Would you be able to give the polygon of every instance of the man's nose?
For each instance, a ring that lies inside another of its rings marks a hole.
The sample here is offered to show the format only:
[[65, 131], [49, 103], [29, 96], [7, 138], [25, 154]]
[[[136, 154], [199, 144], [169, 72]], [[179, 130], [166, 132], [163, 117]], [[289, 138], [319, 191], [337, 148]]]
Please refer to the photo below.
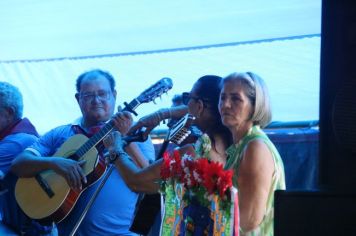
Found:
[[92, 103], [95, 102], [93, 103], [97, 103], [101, 102], [101, 99], [99, 95], [93, 95], [93, 97], [91, 101]]

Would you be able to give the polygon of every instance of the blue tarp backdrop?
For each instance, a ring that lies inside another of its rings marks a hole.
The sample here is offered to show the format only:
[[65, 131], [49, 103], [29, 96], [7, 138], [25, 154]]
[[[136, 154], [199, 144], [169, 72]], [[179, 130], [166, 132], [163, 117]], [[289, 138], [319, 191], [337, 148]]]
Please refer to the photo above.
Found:
[[305, 189], [316, 189], [318, 184], [319, 166], [319, 154], [318, 156], [319, 148], [319, 130], [314, 127], [306, 127], [304, 128], [292, 128], [284, 129], [266, 130], [266, 132], [278, 150], [282, 158], [285, 167], [286, 183], [287, 190], [298, 189], [298, 190]]

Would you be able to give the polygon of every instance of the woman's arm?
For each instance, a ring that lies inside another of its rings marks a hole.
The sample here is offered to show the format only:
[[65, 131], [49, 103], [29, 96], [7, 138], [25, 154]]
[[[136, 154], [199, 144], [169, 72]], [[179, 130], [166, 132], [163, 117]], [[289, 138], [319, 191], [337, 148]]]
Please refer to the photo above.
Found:
[[[159, 187], [158, 182], [160, 178], [160, 168], [162, 161], [155, 162], [155, 163], [143, 169], [139, 168], [136, 164], [134, 160], [123, 150], [123, 144], [121, 134], [116, 131], [109, 134], [103, 141], [104, 145], [108, 148], [110, 156], [116, 156], [114, 163], [116, 167], [119, 171], [125, 182], [132, 191], [139, 192], [154, 193], [158, 191]], [[133, 145], [132, 147], [127, 150], [132, 154], [136, 151]]]
[[144, 135], [148, 135], [152, 129], [153, 129], [160, 124], [160, 122], [166, 119], [178, 119], [182, 117], [186, 114], [188, 113], [188, 107], [184, 105], [183, 105], [175, 107], [161, 109], [155, 112], [143, 117], [135, 124], [131, 127], [128, 133], [133, 133], [138, 130], [142, 128], [146, 128]]
[[254, 140], [249, 143], [247, 147], [240, 165], [237, 181], [238, 181], [239, 193], [240, 226], [245, 233], [256, 228], [261, 223], [266, 212], [267, 201], [272, 182], [272, 178], [274, 171], [274, 164], [272, 155], [266, 144], [262, 141], [258, 140]]
[[159, 191], [160, 170], [162, 162], [162, 159], [155, 162], [149, 166], [143, 169], [139, 169], [136, 165], [127, 154], [120, 153], [118, 157], [114, 162], [116, 167], [119, 171], [125, 182], [132, 191], [138, 192], [151, 193], [155, 193]]

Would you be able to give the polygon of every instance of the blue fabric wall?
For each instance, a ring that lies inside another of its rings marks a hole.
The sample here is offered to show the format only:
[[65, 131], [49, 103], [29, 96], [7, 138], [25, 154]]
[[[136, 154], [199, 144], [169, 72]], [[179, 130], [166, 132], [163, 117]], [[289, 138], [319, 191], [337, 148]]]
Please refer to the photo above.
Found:
[[319, 130], [314, 128], [290, 128], [286, 129], [270, 129], [265, 130], [268, 135], [280, 153], [285, 167], [286, 183], [287, 190], [298, 189], [316, 189], [318, 184], [319, 166]]

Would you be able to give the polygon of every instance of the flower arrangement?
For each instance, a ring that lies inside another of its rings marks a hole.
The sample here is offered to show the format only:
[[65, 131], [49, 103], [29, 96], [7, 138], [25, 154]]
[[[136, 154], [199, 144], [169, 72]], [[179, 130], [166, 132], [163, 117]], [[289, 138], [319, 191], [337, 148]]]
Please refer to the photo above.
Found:
[[218, 195], [221, 200], [221, 206], [223, 207], [230, 203], [230, 187], [232, 187], [232, 182], [233, 170], [224, 170], [222, 164], [217, 162], [212, 162], [205, 158], [194, 159], [185, 153], [182, 157], [178, 151], [174, 151], [172, 157], [167, 153], [164, 154], [163, 161], [161, 168], [161, 192], [165, 192], [165, 187], [170, 184], [172, 185], [176, 183], [182, 184], [185, 190], [184, 198], [187, 199], [194, 197], [198, 200], [201, 205], [208, 206], [214, 195]]
[[164, 211], [162, 223], [161, 236], [167, 236], [196, 235], [219, 236], [223, 235], [230, 236], [238, 236], [238, 230], [239, 220], [237, 191], [232, 184], [233, 170], [224, 170], [223, 164], [211, 161], [204, 157], [194, 158], [187, 154], [181, 155], [176, 149], [170, 156], [167, 152], [163, 156], [163, 162], [161, 166], [161, 193], [165, 196]]

